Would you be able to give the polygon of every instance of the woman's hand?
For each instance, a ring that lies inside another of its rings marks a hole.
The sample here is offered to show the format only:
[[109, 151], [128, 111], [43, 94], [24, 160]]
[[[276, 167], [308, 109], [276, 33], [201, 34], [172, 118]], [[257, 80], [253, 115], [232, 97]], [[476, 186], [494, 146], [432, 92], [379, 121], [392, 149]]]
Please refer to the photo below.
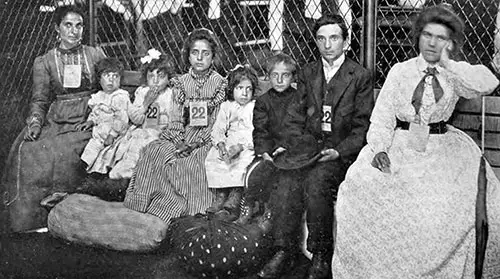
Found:
[[113, 136], [109, 135], [108, 135], [104, 142], [104, 146], [108, 146], [113, 144], [115, 139]]
[[220, 142], [217, 144], [217, 148], [219, 153], [220, 160], [221, 159], [226, 162], [229, 160], [228, 153], [228, 151], [226, 147], [224, 142]]
[[190, 152], [190, 148], [188, 144], [184, 142], [182, 142], [176, 145], [175, 155], [178, 157], [183, 158], [189, 156]]
[[287, 150], [286, 149], [280, 146], [280, 147], [277, 148], [272, 154], [273, 158], [274, 157], [283, 152]]
[[159, 90], [157, 86], [156, 86], [154, 87], [153, 87], [149, 90], [144, 99], [143, 104], [144, 108], [148, 108], [157, 98], [159, 94]]
[[228, 157], [231, 159], [237, 157], [243, 150], [243, 145], [241, 144], [237, 144], [230, 146], [230, 147], [228, 151]]
[[319, 159], [318, 162], [323, 162], [336, 160], [341, 155], [335, 149], [329, 148], [331, 149], [325, 149], [320, 152], [321, 156], [322, 155]]
[[192, 151], [200, 147], [202, 144], [198, 142], [191, 143], [187, 144], [183, 142], [182, 143], [178, 145], [176, 150], [175, 153], [178, 157], [182, 158], [187, 157], [192, 153]]
[[453, 41], [450, 40], [442, 49], [440, 58], [439, 65], [446, 69], [448, 68], [450, 61], [450, 53], [453, 49]]
[[262, 154], [262, 158], [265, 160], [273, 162], [273, 160], [271, 156], [266, 152]]
[[41, 127], [36, 125], [35, 126], [29, 127], [24, 137], [24, 140], [29, 141], [36, 141], [40, 135], [41, 133]]
[[90, 120], [83, 123], [79, 124], [77, 124], [76, 129], [80, 131], [84, 131], [89, 130], [94, 126], [94, 122]]
[[376, 168], [385, 173], [391, 173], [390, 167], [391, 163], [389, 158], [386, 152], [378, 152], [374, 157], [372, 162], [372, 166]]

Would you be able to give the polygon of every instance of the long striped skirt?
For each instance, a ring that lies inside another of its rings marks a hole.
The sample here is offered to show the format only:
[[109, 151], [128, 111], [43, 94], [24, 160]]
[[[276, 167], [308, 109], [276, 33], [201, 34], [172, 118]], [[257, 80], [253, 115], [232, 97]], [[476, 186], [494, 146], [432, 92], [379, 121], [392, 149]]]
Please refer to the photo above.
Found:
[[142, 150], [125, 197], [124, 204], [128, 208], [142, 212], [147, 212], [160, 218], [168, 224], [172, 218], [204, 212], [210, 205], [214, 196], [208, 188], [204, 162], [210, 146], [203, 146], [193, 151], [190, 156], [183, 158], [177, 158], [174, 154], [175, 148], [174, 144], [168, 141], [157, 140], [151, 143]]

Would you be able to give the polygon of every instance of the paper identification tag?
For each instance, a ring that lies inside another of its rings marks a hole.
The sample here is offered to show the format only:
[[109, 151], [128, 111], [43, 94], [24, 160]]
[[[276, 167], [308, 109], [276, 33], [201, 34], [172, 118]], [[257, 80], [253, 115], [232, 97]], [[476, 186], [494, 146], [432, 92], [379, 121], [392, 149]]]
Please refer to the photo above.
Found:
[[328, 106], [324, 105], [323, 108], [323, 117], [321, 123], [322, 131], [329, 132], [331, 132], [331, 125], [332, 117], [331, 106]]
[[82, 70], [81, 65], [64, 65], [63, 80], [63, 87], [68, 88], [79, 88], [81, 85]]
[[169, 120], [169, 116], [167, 112], [163, 112], [160, 110], [160, 106], [158, 104], [158, 118], [157, 116], [158, 125], [164, 125], [168, 124]]
[[425, 152], [429, 137], [430, 126], [426, 125], [421, 125], [414, 123], [410, 123], [409, 130], [409, 146], [410, 148], [420, 152]]
[[149, 119], [154, 119], [158, 118], [159, 112], [159, 107], [158, 103], [152, 103], [148, 108], [146, 112], [146, 117]]
[[189, 114], [190, 120], [189, 125], [192, 126], [208, 126], [208, 116], [207, 103], [206, 101], [202, 101], [194, 102], [194, 101], [189, 103]]

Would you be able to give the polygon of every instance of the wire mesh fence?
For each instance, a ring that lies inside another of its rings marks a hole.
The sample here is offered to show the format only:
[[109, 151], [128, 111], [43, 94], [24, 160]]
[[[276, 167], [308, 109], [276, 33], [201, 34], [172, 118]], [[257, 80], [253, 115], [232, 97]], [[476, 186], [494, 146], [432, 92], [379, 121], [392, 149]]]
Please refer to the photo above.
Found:
[[[226, 0], [14, 0], [0, 1], [0, 94], [1, 114], [0, 163], [1, 170], [11, 144], [25, 124], [31, 90], [31, 68], [35, 58], [56, 46], [56, 35], [53, 25], [54, 10], [57, 6], [69, 4], [81, 4], [90, 14], [84, 31], [85, 43], [93, 42], [104, 49], [107, 55], [121, 59], [127, 69], [138, 70], [141, 58], [149, 48], [156, 48], [172, 56], [181, 72], [185, 70], [180, 58], [183, 41], [194, 28], [204, 27], [212, 30], [219, 38], [222, 51], [222, 73], [240, 63], [251, 63], [262, 75], [264, 59], [276, 51], [282, 51], [291, 55], [302, 65], [319, 57], [311, 30], [315, 20], [325, 13], [337, 12], [344, 16], [349, 26], [350, 42], [347, 55], [362, 63], [363, 51], [367, 47], [362, 45], [363, 27], [363, 0], [264, 0], [248, 1]], [[381, 86], [390, 67], [397, 62], [413, 57], [418, 53], [411, 36], [412, 21], [424, 5], [441, 2], [437, 0], [393, 0], [379, 0], [377, 12], [376, 65], [376, 87]], [[495, 51], [494, 45], [495, 23], [498, 6], [495, 0], [447, 0], [466, 22], [466, 41], [460, 57], [473, 63], [489, 64]]]
[[[353, 13], [348, 0], [331, 0], [325, 1], [315, 0], [299, 1], [277, 0], [239, 1], [200, 0], [180, 1], [126, 1], [110, 0], [101, 2], [97, 5], [96, 14], [97, 22], [96, 43], [105, 49], [108, 55], [121, 57], [130, 69], [138, 68], [138, 57], [144, 54], [148, 49], [153, 47], [171, 55], [182, 69], [180, 55], [183, 39], [195, 28], [204, 27], [212, 30], [218, 37], [223, 50], [222, 57], [222, 70], [226, 71], [238, 63], [250, 62], [258, 70], [262, 70], [263, 59], [274, 51], [283, 51], [290, 54], [300, 63], [304, 63], [316, 56], [311, 29], [314, 20], [324, 13], [339, 12], [352, 22]], [[353, 44], [359, 45], [359, 36], [353, 36]], [[351, 53], [357, 60], [359, 53], [359, 48]]]

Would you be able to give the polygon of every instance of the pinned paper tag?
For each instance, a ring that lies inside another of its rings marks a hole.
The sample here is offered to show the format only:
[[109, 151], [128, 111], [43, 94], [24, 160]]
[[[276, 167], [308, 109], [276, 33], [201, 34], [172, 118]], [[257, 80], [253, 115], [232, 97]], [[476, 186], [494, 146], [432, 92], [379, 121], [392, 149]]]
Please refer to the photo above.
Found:
[[64, 65], [63, 80], [63, 86], [66, 88], [79, 88], [81, 85], [82, 69], [81, 65]]
[[161, 111], [159, 105], [158, 108], [158, 112], [159, 110], [157, 121], [158, 121], [158, 125], [167, 125], [169, 122], [170, 118], [168, 114], [168, 112], [164, 111], [163, 112]]
[[323, 108], [323, 117], [321, 123], [322, 131], [329, 132], [331, 132], [331, 127], [332, 115], [331, 106], [324, 105]]
[[189, 125], [192, 126], [208, 126], [208, 117], [207, 102], [205, 101], [193, 101], [189, 103], [189, 116], [190, 120]]
[[158, 103], [152, 103], [148, 108], [146, 113], [146, 117], [149, 119], [151, 119], [158, 118], [159, 112], [159, 107]]
[[409, 128], [409, 148], [413, 149], [420, 152], [425, 152], [429, 137], [430, 127], [427, 125], [421, 125], [411, 122]]

